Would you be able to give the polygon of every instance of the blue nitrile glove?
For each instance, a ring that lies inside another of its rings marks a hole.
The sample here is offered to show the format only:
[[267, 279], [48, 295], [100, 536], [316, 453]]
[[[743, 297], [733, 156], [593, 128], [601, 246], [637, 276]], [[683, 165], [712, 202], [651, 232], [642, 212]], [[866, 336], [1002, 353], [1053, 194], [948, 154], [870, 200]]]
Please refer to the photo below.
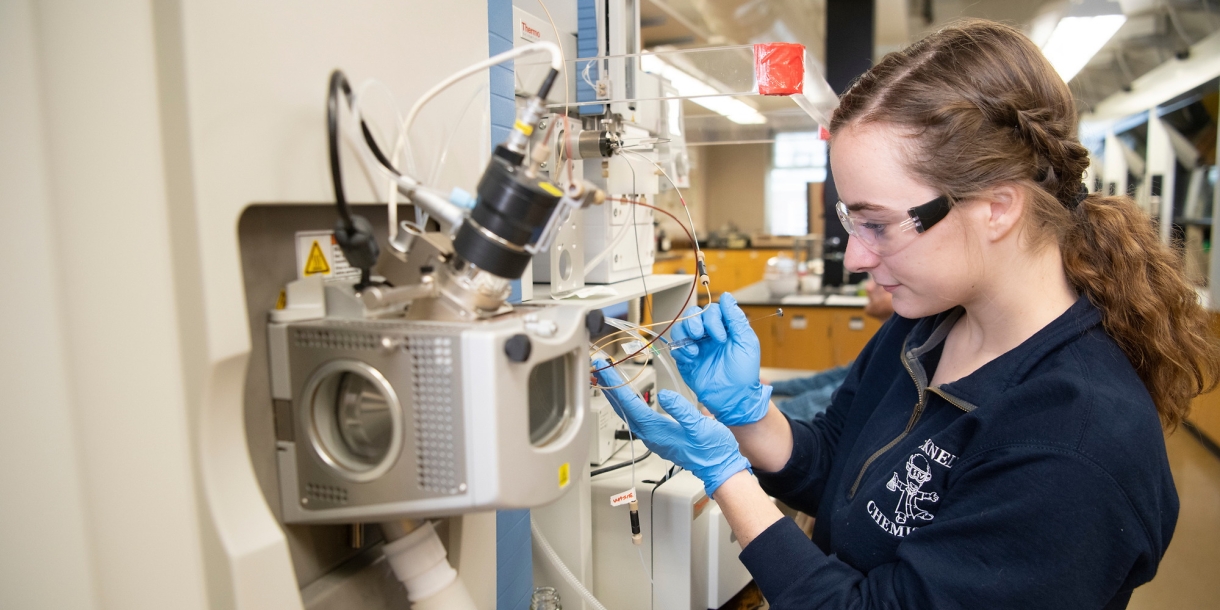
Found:
[[[704, 483], [707, 494], [712, 497], [717, 489], [734, 474], [750, 468], [748, 460], [740, 453], [737, 441], [725, 426], [700, 412], [678, 393], [662, 389], [658, 394], [658, 400], [665, 411], [673, 416], [672, 420], [654, 411], [628, 386], [605, 390], [607, 398], [616, 411], [629, 425], [632, 432], [654, 453], [690, 471]], [[594, 360], [594, 369], [605, 369], [595, 372], [599, 385], [610, 388], [624, 384], [617, 371], [604, 360]]]
[[[672, 349], [671, 353], [685, 382], [692, 388], [699, 399], [718, 420], [728, 426], [739, 426], [758, 422], [767, 413], [772, 390], [771, 386], [761, 384], [759, 377], [761, 353], [760, 343], [747, 318], [732, 295], [726, 292], [720, 298], [719, 303], [708, 305], [701, 314], [675, 324], [671, 333], [674, 341], [690, 337], [700, 341], [680, 348]], [[691, 307], [684, 313], [683, 318], [700, 312], [697, 308]]]

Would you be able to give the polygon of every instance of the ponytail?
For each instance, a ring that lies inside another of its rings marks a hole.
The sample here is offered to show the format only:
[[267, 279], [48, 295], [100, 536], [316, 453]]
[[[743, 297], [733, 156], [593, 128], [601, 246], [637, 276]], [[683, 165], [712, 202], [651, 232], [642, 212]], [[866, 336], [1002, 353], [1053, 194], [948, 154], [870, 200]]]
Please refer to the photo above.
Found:
[[1214, 388], [1220, 375], [1220, 346], [1210, 332], [1208, 314], [1199, 304], [1196, 292], [1184, 274], [1181, 254], [1161, 242], [1153, 222], [1130, 198], [1090, 195], [1079, 204], [1070, 226], [1061, 238], [1060, 248], [1068, 281], [1102, 311], [1104, 329], [1121, 347], [1150, 392], [1165, 427], [1172, 430], [1186, 417], [1193, 397]]

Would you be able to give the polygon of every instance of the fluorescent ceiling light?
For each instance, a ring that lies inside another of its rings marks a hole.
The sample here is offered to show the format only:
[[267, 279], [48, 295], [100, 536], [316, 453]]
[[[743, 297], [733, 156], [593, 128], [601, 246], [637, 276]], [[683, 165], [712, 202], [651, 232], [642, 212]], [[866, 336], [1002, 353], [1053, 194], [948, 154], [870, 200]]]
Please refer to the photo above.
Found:
[[680, 96], [724, 116], [731, 121], [740, 124], [766, 124], [766, 118], [754, 108], [734, 97], [722, 95], [720, 91], [703, 81], [653, 55], [645, 55], [640, 56], [641, 68], [646, 72], [658, 75], [670, 81]]
[[1070, 5], [1070, 9], [1059, 22], [1041, 49], [1064, 82], [1070, 82], [1105, 45], [1119, 30], [1127, 20], [1119, 3], [1112, 0], [1076, 0]]

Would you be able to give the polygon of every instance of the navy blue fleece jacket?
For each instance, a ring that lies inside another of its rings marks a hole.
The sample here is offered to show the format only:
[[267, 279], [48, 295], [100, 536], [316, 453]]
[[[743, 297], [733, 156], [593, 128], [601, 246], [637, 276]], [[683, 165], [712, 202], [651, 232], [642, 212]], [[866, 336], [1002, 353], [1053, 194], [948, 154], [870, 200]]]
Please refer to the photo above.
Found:
[[826, 413], [809, 422], [791, 421], [794, 444], [791, 459], [779, 473], [757, 473], [764, 490], [788, 504], [817, 517], [812, 543], [788, 518], [773, 524], [742, 551], [741, 558], [774, 608], [875, 609], [1124, 609], [1133, 589], [1152, 578], [1174, 531], [1178, 505], [1157, 413], [1147, 391], [1123, 352], [1102, 329], [1100, 312], [1083, 296], [1073, 307], [1021, 345], [956, 382], [928, 388], [949, 329], [962, 312], [958, 309], [918, 321], [892, 317], [864, 350]]

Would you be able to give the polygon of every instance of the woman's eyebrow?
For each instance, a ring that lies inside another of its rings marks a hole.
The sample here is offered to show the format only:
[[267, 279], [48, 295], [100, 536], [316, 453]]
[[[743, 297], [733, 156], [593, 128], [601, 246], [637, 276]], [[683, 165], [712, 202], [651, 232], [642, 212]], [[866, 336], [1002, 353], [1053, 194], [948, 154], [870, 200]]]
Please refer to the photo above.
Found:
[[849, 211], [886, 211], [889, 209], [880, 205], [868, 202], [854, 202], [845, 204]]

